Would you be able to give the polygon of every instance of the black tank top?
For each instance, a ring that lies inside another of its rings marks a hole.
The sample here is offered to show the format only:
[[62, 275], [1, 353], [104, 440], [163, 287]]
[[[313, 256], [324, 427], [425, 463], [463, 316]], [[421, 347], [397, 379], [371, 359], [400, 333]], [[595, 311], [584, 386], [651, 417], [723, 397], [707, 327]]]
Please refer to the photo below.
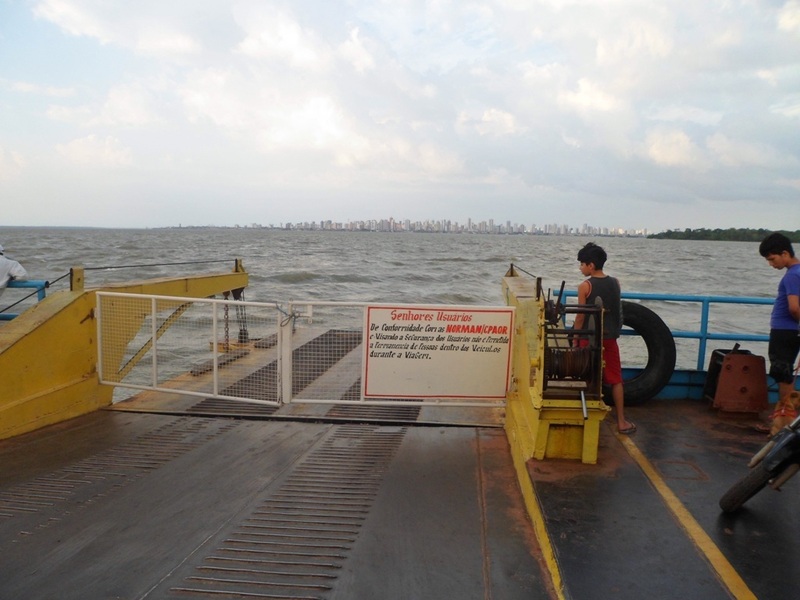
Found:
[[621, 289], [617, 279], [609, 276], [605, 277], [590, 277], [588, 281], [591, 287], [590, 292], [587, 298], [587, 304], [594, 304], [597, 297], [601, 298], [603, 305], [603, 339], [615, 339], [619, 337], [622, 325]]

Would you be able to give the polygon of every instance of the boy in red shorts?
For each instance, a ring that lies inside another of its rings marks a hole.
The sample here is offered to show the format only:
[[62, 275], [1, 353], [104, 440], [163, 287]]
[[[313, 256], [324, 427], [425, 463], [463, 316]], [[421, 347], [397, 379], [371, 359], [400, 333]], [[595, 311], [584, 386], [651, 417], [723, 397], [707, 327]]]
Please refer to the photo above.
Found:
[[[581, 273], [588, 278], [578, 286], [578, 304], [594, 304], [597, 297], [601, 298], [603, 309], [603, 383], [610, 386], [617, 419], [617, 426], [619, 434], [633, 434], [636, 430], [636, 425], [624, 417], [624, 391], [620, 355], [617, 341], [619, 337], [622, 325], [621, 289], [618, 280], [605, 274], [603, 268], [607, 259], [607, 255], [603, 248], [590, 242], [577, 253]], [[573, 326], [579, 330], [584, 327], [585, 314], [577, 314]]]

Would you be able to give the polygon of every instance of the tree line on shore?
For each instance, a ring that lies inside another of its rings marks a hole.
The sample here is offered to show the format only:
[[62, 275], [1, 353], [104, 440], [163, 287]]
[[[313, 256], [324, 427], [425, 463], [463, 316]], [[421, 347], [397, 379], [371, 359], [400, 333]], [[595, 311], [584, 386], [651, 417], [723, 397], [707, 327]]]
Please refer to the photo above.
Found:
[[[659, 233], [646, 236], [651, 239], [699, 240], [726, 241], [742, 241], [759, 242], [775, 231], [766, 229], [731, 228], [725, 229], [713, 229], [701, 228], [695, 229], [688, 228], [681, 230], [669, 230]], [[793, 231], [781, 230], [777, 232], [784, 234], [790, 239], [792, 243], [800, 243], [800, 230]]]

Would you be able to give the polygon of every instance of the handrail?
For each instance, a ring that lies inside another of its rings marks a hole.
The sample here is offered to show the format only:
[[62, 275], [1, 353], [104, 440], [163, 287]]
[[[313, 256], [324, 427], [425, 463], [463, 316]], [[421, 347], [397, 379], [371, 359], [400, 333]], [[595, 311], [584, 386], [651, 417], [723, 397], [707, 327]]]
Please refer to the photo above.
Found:
[[46, 294], [45, 290], [50, 286], [49, 281], [43, 280], [24, 280], [14, 279], [9, 281], [7, 287], [10, 288], [35, 288], [38, 292], [37, 296], [39, 301], [43, 300]]
[[[714, 333], [708, 331], [710, 307], [711, 303], [730, 304], [774, 305], [774, 298], [726, 296], [713, 296], [627, 292], [623, 292], [621, 296], [623, 300], [647, 300], [669, 302], [696, 302], [701, 304], [701, 318], [700, 329], [696, 331], [670, 330], [674, 338], [698, 339], [699, 343], [697, 363], [697, 370], [704, 370], [706, 350], [708, 340], [768, 342], [769, 338], [768, 334], [726, 333]], [[563, 294], [568, 297], [576, 297], [578, 293], [574, 290], [567, 290]], [[623, 330], [624, 335], [635, 335], [635, 331]]]
[[[50, 285], [49, 281], [41, 280], [22, 280], [14, 279], [9, 281], [7, 287], [10, 288], [31, 288], [37, 290], [37, 301], [41, 301], [45, 299], [46, 295], [46, 290]], [[4, 311], [18, 304], [16, 301], [15, 303], [0, 310], [0, 321], [6, 321], [11, 320], [19, 315], [15, 313], [5, 313]]]

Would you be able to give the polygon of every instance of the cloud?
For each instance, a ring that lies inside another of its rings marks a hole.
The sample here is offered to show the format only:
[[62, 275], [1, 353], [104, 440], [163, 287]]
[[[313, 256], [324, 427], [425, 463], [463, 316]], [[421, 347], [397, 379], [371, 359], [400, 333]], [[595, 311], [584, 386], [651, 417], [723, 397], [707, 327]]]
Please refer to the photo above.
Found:
[[60, 98], [72, 96], [75, 92], [74, 88], [68, 87], [44, 86], [28, 82], [20, 81], [8, 82], [9, 89], [14, 92], [28, 94], [33, 94]]
[[697, 106], [675, 105], [670, 105], [657, 108], [644, 114], [646, 117], [652, 120], [674, 122], [683, 122], [694, 123], [705, 126], [715, 126], [719, 124], [723, 117], [723, 112], [719, 110], [708, 110]]
[[[30, 10], [13, 11], [7, 48], [15, 60], [0, 82], [4, 114], [3, 145], [23, 153], [28, 162], [19, 175], [65, 188], [79, 183], [49, 158], [56, 145], [63, 156], [94, 167], [125, 167], [132, 182], [142, 172], [139, 194], [162, 198], [164, 204], [190, 193], [249, 198], [249, 206], [232, 199], [229, 210], [299, 211], [283, 220], [333, 216], [345, 202], [377, 212], [397, 214], [396, 206], [456, 215], [471, 207], [524, 221], [555, 221], [562, 200], [628, 199], [631, 208], [617, 212], [631, 226], [649, 226], [675, 203], [706, 210], [697, 199], [728, 204], [759, 194], [793, 206], [800, 139], [794, 134], [800, 114], [798, 0], [715, 4], [678, 0], [668, 3], [651, 0], [487, 0], [481, 3], [368, 0], [346, 1], [162, 0], [34, 0]], [[115, 172], [80, 180], [81, 190], [123, 184]], [[203, 222], [222, 222], [218, 202], [204, 209]], [[422, 199], [413, 205], [402, 199], [410, 188]], [[6, 175], [15, 162], [6, 150], [2, 164]]]
[[0, 145], [0, 181], [6, 181], [17, 178], [26, 166], [26, 161], [20, 153], [15, 151], [6, 151]]
[[738, 167], [749, 166], [766, 167], [799, 166], [800, 162], [796, 157], [786, 156], [767, 144], [746, 142], [738, 140], [734, 140], [723, 134], [718, 133], [708, 137], [706, 145], [719, 163], [727, 167]]
[[267, 149], [273, 149], [290, 146], [314, 148], [332, 147], [347, 134], [344, 119], [336, 104], [328, 97], [309, 97], [298, 105], [284, 105], [276, 111], [269, 111], [263, 115], [265, 119], [260, 128], [259, 138]]
[[139, 54], [180, 60], [187, 55], [198, 55], [204, 47], [187, 28], [196, 25], [197, 14], [205, 13], [208, 20], [215, 20], [215, 11], [205, 11], [193, 6], [172, 3], [165, 11], [163, 4], [149, 0], [144, 0], [128, 5], [98, 0], [39, 0], [33, 8], [33, 13], [36, 17], [51, 22], [73, 36], [97, 39], [103, 45], [115, 45], [134, 50]]
[[670, 35], [663, 30], [660, 23], [641, 18], [633, 18], [621, 22], [619, 29], [615, 31], [609, 31], [609, 35], [601, 37], [597, 42], [596, 55], [598, 64], [605, 67], [627, 63], [631, 61], [639, 61], [645, 56], [649, 58], [663, 59], [671, 53], [673, 48], [673, 41]]
[[499, 137], [514, 134], [522, 131], [517, 122], [515, 116], [508, 112], [497, 108], [489, 108], [484, 110], [481, 114], [476, 114], [471, 111], [462, 111], [457, 120], [457, 128], [464, 133], [469, 132], [474, 132], [481, 136]]
[[800, 192], [800, 179], [780, 179], [776, 182], [780, 185], [786, 186], [794, 189]]
[[141, 82], [136, 84], [120, 85], [110, 89], [102, 105], [91, 105], [73, 106], [53, 105], [47, 108], [47, 116], [54, 120], [69, 123], [74, 123], [84, 127], [113, 126], [131, 128], [157, 123], [162, 120], [156, 113], [154, 96], [155, 90]]
[[202, 49], [200, 43], [191, 36], [181, 31], [164, 27], [155, 26], [139, 33], [135, 43], [136, 49], [142, 53], [159, 56], [164, 55], [195, 55], [200, 53]]
[[645, 142], [646, 156], [657, 165], [669, 167], [685, 167], [697, 170], [703, 170], [707, 165], [702, 152], [685, 132], [679, 129], [669, 128], [658, 128], [648, 133]]
[[445, 0], [437, 2], [418, 2], [400, 3], [383, 1], [354, 3], [355, 15], [360, 21], [369, 24], [371, 34], [380, 39], [387, 55], [413, 73], [419, 75], [427, 75], [449, 73], [467, 64], [471, 65], [478, 64], [502, 45], [498, 43], [498, 24], [503, 18], [498, 12], [499, 6], [494, 3], [468, 3]]
[[366, 48], [363, 41], [359, 38], [359, 28], [356, 27], [351, 29], [349, 38], [338, 47], [338, 54], [344, 59], [351, 64], [356, 71], [362, 73], [375, 68], [376, 62], [374, 58]]
[[434, 144], [430, 143], [424, 143], [415, 147], [408, 147], [402, 152], [397, 153], [411, 164], [428, 174], [436, 176], [451, 176], [463, 172], [463, 164], [458, 154], [444, 148], [438, 147]]
[[97, 10], [99, 6], [67, 0], [43, 0], [34, 5], [33, 12], [35, 16], [52, 22], [74, 36], [84, 36], [96, 38], [103, 44], [109, 43], [115, 35], [109, 26], [102, 11]]
[[776, 114], [795, 119], [800, 118], [800, 93], [796, 94], [786, 96], [779, 102], [770, 106], [770, 110]]
[[154, 90], [150, 86], [137, 83], [130, 85], [121, 85], [110, 89], [108, 95], [97, 119], [89, 122], [89, 126], [104, 125], [113, 125], [127, 127], [133, 127], [151, 124], [160, 120], [155, 114], [154, 103]]
[[618, 110], [622, 108], [623, 102], [619, 99], [601, 89], [600, 85], [582, 77], [577, 83], [577, 90], [573, 91], [562, 91], [559, 95], [558, 99], [561, 106], [575, 111], [585, 118], [591, 118], [592, 114], [600, 112], [609, 112]]
[[190, 120], [197, 122], [209, 122], [221, 128], [227, 135], [256, 141], [262, 151], [274, 151], [289, 147], [308, 148], [330, 147], [346, 136], [347, 124], [342, 112], [333, 99], [324, 95], [294, 95], [289, 89], [285, 94], [256, 78], [247, 78], [235, 70], [208, 69], [194, 71], [181, 88], [180, 93]]
[[325, 68], [330, 60], [331, 50], [325, 42], [312, 30], [304, 28], [289, 14], [269, 5], [264, 5], [263, 8], [254, 6], [239, 16], [237, 20], [246, 37], [237, 45], [237, 50], [248, 57], [256, 59], [265, 59], [286, 61], [293, 67], [315, 70]]
[[89, 122], [95, 115], [94, 110], [88, 106], [73, 107], [60, 105], [52, 105], [46, 109], [46, 114], [50, 119], [67, 123], [73, 123], [84, 124]]
[[788, 0], [781, 9], [778, 14], [778, 26], [780, 30], [790, 32], [788, 33], [800, 34], [800, 0]]
[[132, 153], [116, 138], [109, 136], [102, 138], [95, 135], [90, 135], [56, 147], [58, 153], [69, 161], [83, 166], [102, 167], [110, 167], [114, 168], [132, 165]]
[[480, 123], [477, 128], [478, 132], [482, 135], [502, 136], [516, 133], [518, 129], [514, 115], [499, 109], [492, 108], [484, 112]]

